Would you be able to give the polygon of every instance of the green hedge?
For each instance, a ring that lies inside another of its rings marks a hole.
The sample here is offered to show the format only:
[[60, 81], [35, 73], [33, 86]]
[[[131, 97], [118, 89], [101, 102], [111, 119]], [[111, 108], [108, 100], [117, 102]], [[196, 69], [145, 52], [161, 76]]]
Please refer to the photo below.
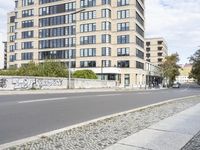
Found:
[[91, 70], [77, 70], [79, 71], [75, 71], [73, 74], [73, 78], [79, 78], [92, 79], [97, 79], [97, 77], [95, 73]]

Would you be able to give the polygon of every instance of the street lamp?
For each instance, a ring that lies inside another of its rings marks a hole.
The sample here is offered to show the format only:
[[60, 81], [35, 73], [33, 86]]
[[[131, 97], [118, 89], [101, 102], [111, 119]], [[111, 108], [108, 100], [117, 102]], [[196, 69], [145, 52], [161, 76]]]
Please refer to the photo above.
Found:
[[[70, 73], [71, 65], [72, 51], [70, 52], [69, 50], [69, 58], [68, 71], [68, 89], [70, 89], [71, 77], [71, 71]], [[72, 15], [83, 12], [84, 10], [85, 12], [85, 9], [81, 9], [81, 10], [76, 11], [70, 14]], [[75, 51], [76, 49], [76, 42], [75, 44]], [[77, 20], [77, 18], [75, 22], [76, 24]], [[76, 35], [76, 33], [74, 34]], [[76, 38], [76, 36], [74, 37]]]

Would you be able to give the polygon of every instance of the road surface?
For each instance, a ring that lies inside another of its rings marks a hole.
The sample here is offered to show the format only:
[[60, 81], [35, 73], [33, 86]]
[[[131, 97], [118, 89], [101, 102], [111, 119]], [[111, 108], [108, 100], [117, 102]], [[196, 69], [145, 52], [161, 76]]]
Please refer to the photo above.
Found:
[[200, 88], [195, 88], [191, 86], [187, 85], [179, 89], [173, 89], [154, 91], [123, 92], [82, 93], [66, 94], [56, 94], [22, 95], [0, 95], [0, 144], [2, 144], [10, 142], [39, 134], [68, 126], [87, 121], [107, 115], [124, 111], [155, 103], [160, 102], [171, 99], [195, 95], [200, 95]]

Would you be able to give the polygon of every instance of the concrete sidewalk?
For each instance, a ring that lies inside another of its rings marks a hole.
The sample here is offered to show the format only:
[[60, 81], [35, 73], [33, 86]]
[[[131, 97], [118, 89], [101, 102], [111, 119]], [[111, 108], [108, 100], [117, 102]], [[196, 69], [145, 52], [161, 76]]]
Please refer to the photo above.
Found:
[[200, 104], [197, 104], [197, 105], [179, 113], [171, 117], [165, 119], [151, 126], [146, 129], [140, 131], [126, 138], [107, 148], [106, 150], [179, 150], [191, 140], [200, 130]]
[[51, 94], [72, 93], [78, 93], [95, 92], [115, 92], [122, 91], [120, 92], [127, 91], [143, 91], [158, 90], [162, 90], [167, 88], [153, 89], [155, 88], [149, 89], [139, 89], [123, 88], [102, 88], [98, 89], [100, 88], [94, 89], [94, 88], [92, 89], [71, 89], [55, 90], [23, 90], [7, 91], [1, 91], [0, 89], [0, 95], [16, 95], [20, 94], [18, 95], [25, 94]]

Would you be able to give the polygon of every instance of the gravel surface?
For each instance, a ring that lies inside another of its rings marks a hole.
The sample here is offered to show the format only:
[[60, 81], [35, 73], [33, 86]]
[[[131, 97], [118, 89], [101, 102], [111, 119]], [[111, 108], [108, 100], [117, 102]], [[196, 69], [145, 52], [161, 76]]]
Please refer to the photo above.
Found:
[[200, 132], [198, 132], [187, 144], [180, 150], [200, 150]]
[[139, 111], [137, 111], [106, 119], [75, 128], [47, 137], [41, 137], [40, 139], [17, 146], [6, 149], [7, 150], [66, 150], [101, 150], [113, 144], [122, 139], [127, 137], [156, 123], [165, 118], [169, 117], [194, 105], [200, 102], [200, 97], [196, 97], [194, 98], [180, 100], [168, 103], [163, 105], [152, 107], [147, 108]]

